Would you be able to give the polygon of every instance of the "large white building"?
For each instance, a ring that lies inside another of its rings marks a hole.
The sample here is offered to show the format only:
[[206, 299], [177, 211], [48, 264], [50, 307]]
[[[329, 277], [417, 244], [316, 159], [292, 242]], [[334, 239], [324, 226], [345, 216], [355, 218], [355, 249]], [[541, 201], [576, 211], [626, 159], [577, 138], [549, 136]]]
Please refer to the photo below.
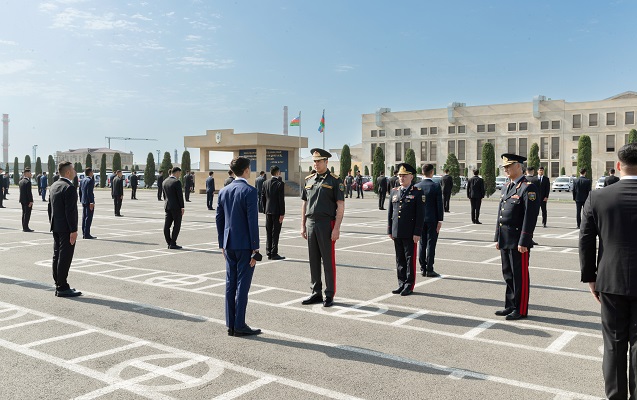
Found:
[[107, 169], [112, 169], [113, 161], [113, 157], [116, 153], [120, 153], [122, 169], [126, 166], [132, 169], [133, 163], [133, 152], [124, 152], [107, 148], [83, 148], [79, 149], [70, 149], [67, 151], [56, 151], [56, 162], [67, 161], [74, 163], [79, 162], [85, 167], [85, 164], [88, 154], [91, 154], [93, 168], [99, 169], [102, 155], [106, 154], [106, 165]]
[[532, 143], [538, 143], [541, 163], [547, 170], [547, 176], [558, 177], [563, 166], [567, 175], [576, 175], [578, 139], [582, 135], [590, 136], [592, 144], [592, 172], [594, 177], [601, 176], [616, 163], [618, 149], [627, 142], [629, 130], [636, 128], [637, 92], [625, 92], [604, 100], [581, 102], [570, 102], [537, 96], [529, 102], [478, 106], [467, 106], [463, 103], [452, 103], [446, 108], [424, 110], [392, 112], [389, 108], [380, 108], [375, 114], [362, 114], [362, 159], [364, 165], [371, 165], [374, 152], [377, 146], [383, 147], [388, 172], [392, 165], [403, 161], [406, 150], [410, 148], [414, 149], [418, 166], [428, 162], [442, 168], [449, 153], [455, 153], [462, 169], [480, 168], [482, 147], [485, 142], [491, 142], [495, 147], [496, 157], [503, 153], [516, 153], [527, 157]]

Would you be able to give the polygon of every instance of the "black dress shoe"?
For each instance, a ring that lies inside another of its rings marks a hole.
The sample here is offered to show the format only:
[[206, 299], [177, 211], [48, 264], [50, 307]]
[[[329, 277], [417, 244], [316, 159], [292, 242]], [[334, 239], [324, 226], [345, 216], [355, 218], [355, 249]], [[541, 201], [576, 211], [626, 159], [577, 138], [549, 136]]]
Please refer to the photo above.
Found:
[[426, 272], [426, 277], [440, 277], [441, 275], [435, 272], [436, 271]]
[[171, 249], [183, 249], [181, 248], [183, 247], [176, 244], [172, 244], [174, 245], [169, 245], [168, 248]]
[[516, 310], [513, 308], [504, 308], [506, 309], [496, 311], [495, 314], [495, 315], [500, 316], [506, 316], [512, 313], [512, 312]]
[[28, 229], [24, 229], [23, 232], [34, 232], [34, 230], [32, 229], [26, 228]]
[[323, 303], [323, 307], [330, 307], [334, 304], [333, 299], [333, 297], [326, 297], [324, 302]]
[[474, 222], [477, 224], [483, 224], [479, 221]]
[[513, 312], [506, 316], [506, 320], [516, 320], [524, 318], [526, 318], [526, 315], [522, 315], [516, 310], [513, 311]]
[[427, 274], [425, 270], [421, 270], [421, 274], [424, 278], [425, 276], [426, 278]]
[[282, 260], [286, 258], [286, 257], [281, 256], [277, 254], [273, 255], [272, 254], [269, 258], [269, 259], [274, 260]]
[[227, 331], [228, 336], [234, 336], [234, 329], [232, 328], [228, 328]]
[[399, 294], [402, 296], [407, 296], [412, 294], [413, 292], [413, 290], [411, 288], [407, 287]]
[[394, 290], [392, 290], [392, 294], [398, 294], [402, 292], [404, 288], [401, 286]]
[[322, 303], [323, 301], [323, 297], [319, 294], [315, 294], [302, 301], [302, 305], [308, 305]]
[[57, 297], [74, 297], [81, 296], [83, 292], [78, 291], [73, 288], [69, 288], [69, 289], [61, 291], [56, 290], [55, 295]]
[[245, 328], [241, 329], [234, 329], [234, 336], [236, 337], [253, 335], [257, 335], [261, 333], [261, 329], [251, 329], [250, 327], [246, 326]]
[[82, 237], [85, 239], [97, 239], [97, 237], [89, 235], [89, 236]]

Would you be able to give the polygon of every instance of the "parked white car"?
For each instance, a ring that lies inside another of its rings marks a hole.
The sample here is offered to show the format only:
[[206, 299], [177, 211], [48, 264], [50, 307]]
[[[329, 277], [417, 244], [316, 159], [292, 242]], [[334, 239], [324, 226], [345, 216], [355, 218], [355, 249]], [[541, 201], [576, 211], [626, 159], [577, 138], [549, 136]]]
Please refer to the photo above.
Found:
[[552, 190], [553, 192], [557, 191], [559, 192], [564, 191], [569, 192], [573, 190], [574, 177], [570, 176], [561, 176], [556, 178], [553, 182], [552, 186]]
[[497, 176], [496, 179], [496, 188], [497, 190], [501, 190], [503, 187], [503, 186], [507, 184], [509, 180], [508, 177], [504, 176]]
[[600, 189], [604, 187], [604, 183], [606, 178], [605, 176], [601, 176], [597, 181], [596, 186], [595, 184], [595, 189]]

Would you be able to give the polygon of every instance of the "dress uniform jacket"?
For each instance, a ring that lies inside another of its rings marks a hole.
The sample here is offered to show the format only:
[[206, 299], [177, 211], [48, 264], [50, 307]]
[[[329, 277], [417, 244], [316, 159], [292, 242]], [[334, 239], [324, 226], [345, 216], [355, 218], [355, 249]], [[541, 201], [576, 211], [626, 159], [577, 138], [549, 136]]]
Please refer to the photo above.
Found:
[[423, 191], [412, 184], [401, 193], [401, 186], [391, 190], [390, 195], [390, 200], [388, 212], [388, 234], [395, 238], [399, 238], [410, 239], [414, 236], [421, 236], [425, 216], [424, 207], [426, 199], [423, 195]]
[[532, 183], [527, 181], [526, 177], [522, 177], [516, 185], [513, 181], [508, 185], [503, 186], [502, 190], [494, 241], [499, 243], [500, 249], [517, 249], [518, 246], [523, 246], [531, 249], [533, 245], [533, 234], [537, 220], [541, 200], [539, 199], [536, 186]]
[[321, 219], [334, 220], [336, 219], [337, 200], [344, 200], [344, 186], [339, 176], [327, 172], [321, 175], [315, 173], [305, 178], [305, 185], [302, 191], [301, 199], [307, 202], [306, 211], [306, 217], [315, 220]]

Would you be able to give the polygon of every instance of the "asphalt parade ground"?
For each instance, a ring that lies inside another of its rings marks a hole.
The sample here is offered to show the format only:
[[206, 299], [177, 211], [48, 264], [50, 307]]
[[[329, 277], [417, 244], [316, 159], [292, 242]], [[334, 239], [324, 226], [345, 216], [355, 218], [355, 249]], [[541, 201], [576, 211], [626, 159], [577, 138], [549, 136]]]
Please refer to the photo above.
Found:
[[[300, 235], [300, 198], [288, 197], [280, 244], [281, 261], [262, 260], [256, 267], [247, 310], [247, 324], [264, 332], [256, 337], [228, 337], [224, 321], [225, 263], [218, 245], [213, 211], [206, 210], [205, 195], [193, 195], [186, 211], [178, 242], [184, 250], [167, 250], [163, 237], [163, 203], [157, 201], [155, 191], [138, 190], [138, 201], [130, 200], [130, 190], [125, 191], [121, 218], [115, 218], [109, 191], [96, 191], [96, 209], [92, 231], [98, 240], [78, 240], [69, 277], [70, 285], [85, 294], [77, 298], [55, 298], [51, 272], [52, 241], [44, 202], [36, 199], [30, 225], [34, 233], [22, 233], [17, 188], [12, 187], [4, 209], [0, 209], [0, 399], [322, 399], [597, 399], [603, 397], [602, 356], [599, 307], [580, 280], [574, 202], [549, 202], [548, 228], [537, 227], [534, 239], [541, 245], [531, 250], [529, 318], [510, 322], [493, 314], [503, 307], [505, 288], [502, 278], [500, 256], [493, 243], [497, 201], [484, 201], [480, 225], [471, 224], [469, 202], [460, 195], [453, 197], [438, 242], [435, 267], [441, 278], [417, 277], [413, 296], [391, 295], [396, 286], [394, 245], [386, 234], [387, 213], [378, 209], [376, 196], [366, 193], [365, 199], [347, 199], [340, 240], [336, 243], [337, 283], [334, 307], [302, 306], [300, 301], [311, 293], [307, 245]], [[265, 217], [260, 215], [261, 245], [265, 252]]]

